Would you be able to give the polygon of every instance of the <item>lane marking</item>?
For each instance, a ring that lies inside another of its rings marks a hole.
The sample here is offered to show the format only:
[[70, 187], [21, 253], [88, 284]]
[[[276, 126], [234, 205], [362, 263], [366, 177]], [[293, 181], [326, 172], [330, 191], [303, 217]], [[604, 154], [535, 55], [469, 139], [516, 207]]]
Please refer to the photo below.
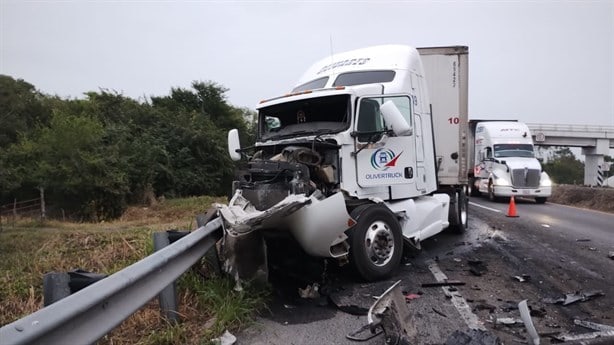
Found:
[[[445, 295], [450, 297], [453, 304], [458, 311], [465, 322], [470, 329], [486, 330], [484, 325], [472, 311], [470, 307], [458, 291], [450, 291], [450, 287], [443, 286], [442, 289]], [[426, 262], [430, 271], [438, 282], [443, 282], [447, 281], [447, 277], [433, 260], [428, 260]]]
[[497, 213], [501, 213], [502, 211], [492, 208], [484, 206], [483, 205], [472, 202], [469, 202], [469, 204], [475, 206], [492, 211]]

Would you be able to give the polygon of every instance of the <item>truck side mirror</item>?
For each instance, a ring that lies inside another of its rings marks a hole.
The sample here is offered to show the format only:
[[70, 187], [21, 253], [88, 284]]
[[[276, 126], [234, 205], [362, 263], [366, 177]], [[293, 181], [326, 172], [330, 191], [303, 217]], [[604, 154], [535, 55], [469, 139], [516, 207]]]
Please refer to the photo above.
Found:
[[401, 113], [393, 102], [389, 100], [384, 103], [380, 108], [380, 111], [386, 123], [387, 129], [392, 130], [395, 135], [400, 136], [408, 136], [412, 135], [412, 131], [410, 126], [405, 119]]
[[239, 161], [241, 158], [240, 147], [240, 143], [238, 131], [237, 129], [233, 129], [228, 132], [228, 150], [230, 157], [233, 161]]

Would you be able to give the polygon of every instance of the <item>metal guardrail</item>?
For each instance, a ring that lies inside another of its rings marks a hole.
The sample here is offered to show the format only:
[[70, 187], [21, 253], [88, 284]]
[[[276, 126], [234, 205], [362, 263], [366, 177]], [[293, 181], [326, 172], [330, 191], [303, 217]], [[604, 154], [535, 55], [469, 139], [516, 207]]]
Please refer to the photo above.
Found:
[[195, 263], [214, 245], [221, 235], [221, 218], [216, 218], [173, 244], [86, 288], [21, 319], [0, 328], [0, 344], [6, 345], [35, 344], [90, 344], [101, 338], [144, 305]]

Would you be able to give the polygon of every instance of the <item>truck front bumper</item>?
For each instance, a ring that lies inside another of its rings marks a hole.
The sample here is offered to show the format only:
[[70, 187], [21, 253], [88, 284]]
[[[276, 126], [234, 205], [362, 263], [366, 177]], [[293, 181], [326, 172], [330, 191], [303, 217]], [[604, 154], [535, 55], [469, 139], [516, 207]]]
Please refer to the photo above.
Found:
[[506, 186], [494, 185], [494, 192], [495, 196], [502, 197], [520, 196], [527, 197], [543, 197], [547, 198], [551, 196], [551, 187], [527, 188], [518, 188], [511, 186]]

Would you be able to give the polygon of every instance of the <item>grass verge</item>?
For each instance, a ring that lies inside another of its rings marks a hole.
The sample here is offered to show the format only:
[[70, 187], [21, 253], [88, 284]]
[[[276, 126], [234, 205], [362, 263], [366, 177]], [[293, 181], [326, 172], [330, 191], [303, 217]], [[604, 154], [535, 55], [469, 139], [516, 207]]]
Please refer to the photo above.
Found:
[[[90, 224], [49, 221], [42, 223], [25, 219], [16, 221], [12, 227], [4, 227], [0, 233], [0, 326], [12, 322], [43, 307], [42, 278], [44, 274], [52, 271], [63, 272], [78, 268], [97, 273], [112, 274], [143, 258], [152, 252], [152, 232], [172, 229], [195, 229], [194, 216], [203, 212], [214, 202], [224, 202], [223, 198], [200, 197], [168, 200], [151, 207], [131, 207], [121, 219], [113, 222]], [[157, 299], [150, 302], [100, 341], [101, 344], [205, 344], [225, 330], [235, 331], [250, 321], [254, 312], [263, 307], [267, 294], [265, 289], [249, 286], [240, 292], [234, 291], [232, 282], [226, 278], [209, 274], [202, 266], [188, 271], [178, 280], [178, 293], [181, 322], [175, 325], [161, 319]]]

